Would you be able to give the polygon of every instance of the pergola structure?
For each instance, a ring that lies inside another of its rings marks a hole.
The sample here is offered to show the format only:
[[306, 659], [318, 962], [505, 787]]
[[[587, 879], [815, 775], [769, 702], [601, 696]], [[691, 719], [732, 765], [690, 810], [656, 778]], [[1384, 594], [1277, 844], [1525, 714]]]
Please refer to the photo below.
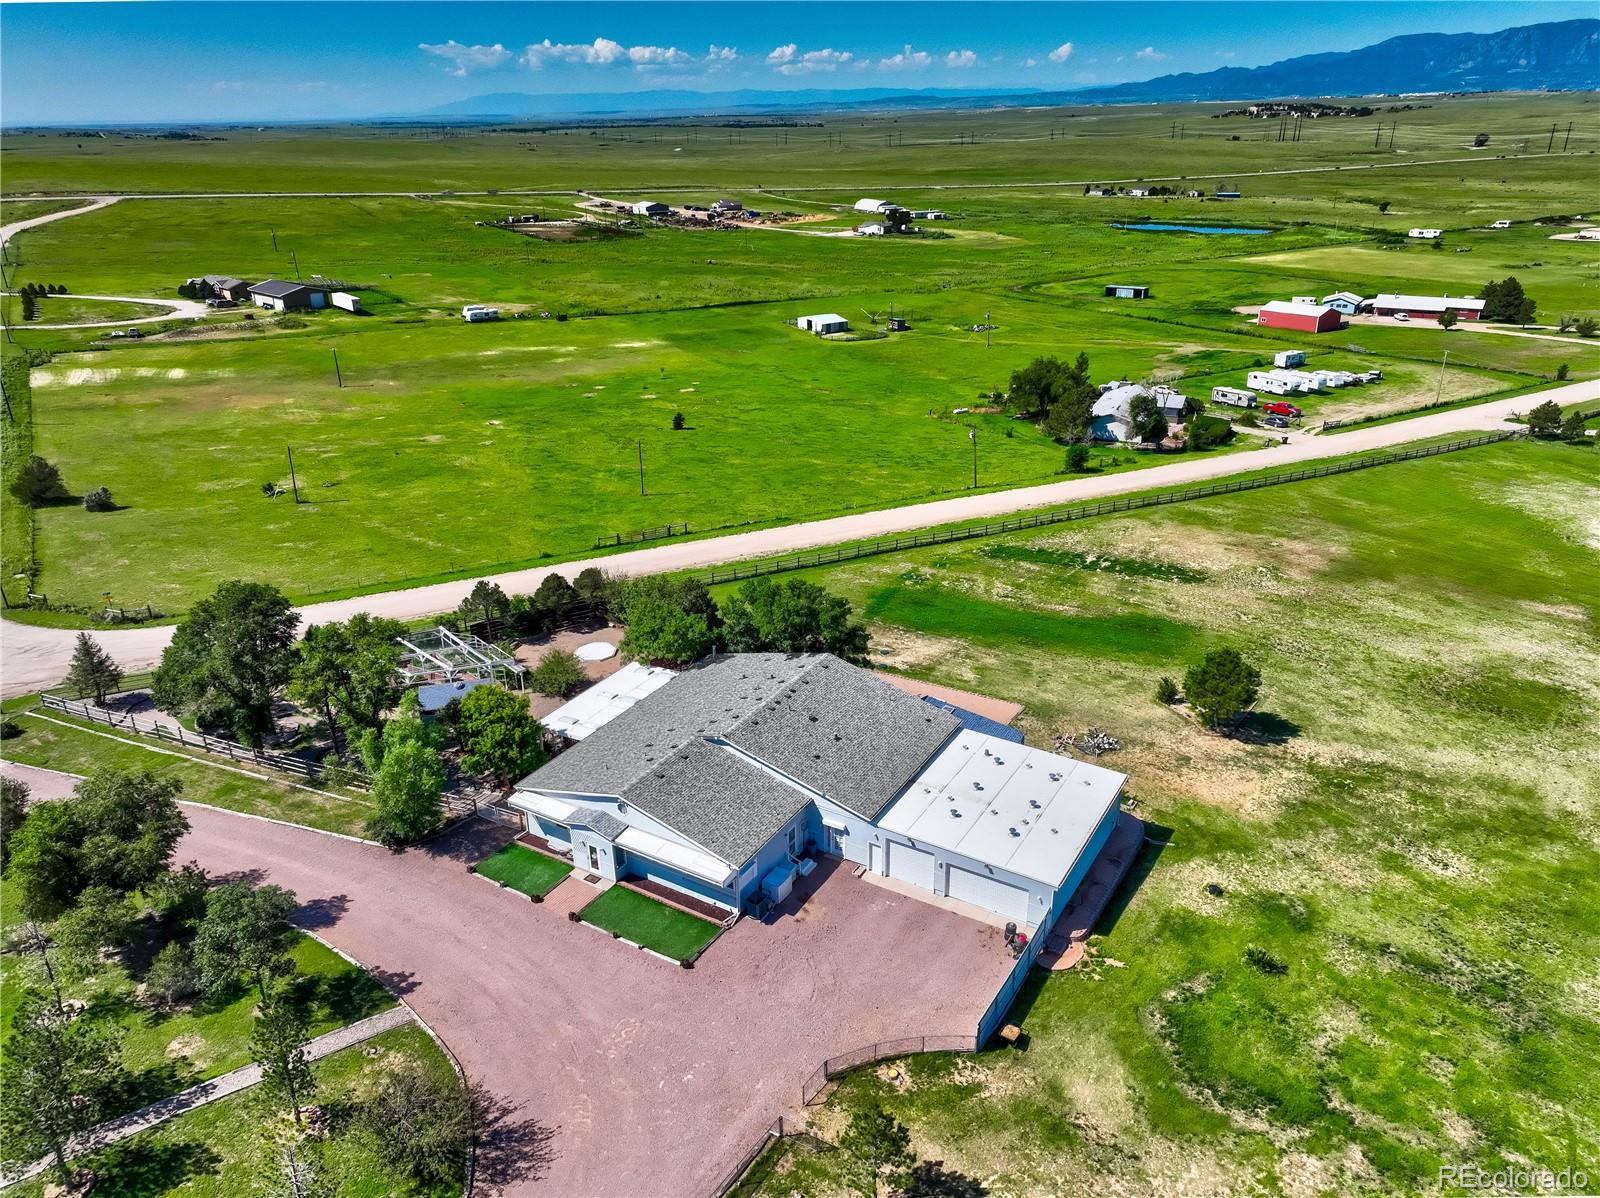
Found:
[[403, 684], [409, 686], [427, 682], [446, 682], [469, 678], [487, 679], [521, 688], [525, 682], [526, 667], [510, 654], [469, 632], [459, 633], [441, 626], [397, 637], [406, 652], [399, 663], [398, 671]]

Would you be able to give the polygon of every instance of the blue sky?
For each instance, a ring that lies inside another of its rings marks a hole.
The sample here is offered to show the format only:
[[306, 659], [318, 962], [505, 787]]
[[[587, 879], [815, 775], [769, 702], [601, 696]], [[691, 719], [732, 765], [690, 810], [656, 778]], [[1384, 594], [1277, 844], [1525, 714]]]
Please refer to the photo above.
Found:
[[0, 7], [0, 117], [6, 124], [94, 122], [308, 119], [408, 112], [491, 92], [559, 93], [689, 89], [1080, 87], [1232, 65], [1250, 67], [1305, 53], [1355, 48], [1403, 33], [1479, 31], [1593, 15], [1593, 1], [1412, 3], [1407, 0], [1255, 3], [1159, 2], [1019, 4], [997, 2], [933, 3], [857, 0], [847, 3], [495, 3], [364, 0], [191, 2], [152, 0], [144, 3], [6, 3]]

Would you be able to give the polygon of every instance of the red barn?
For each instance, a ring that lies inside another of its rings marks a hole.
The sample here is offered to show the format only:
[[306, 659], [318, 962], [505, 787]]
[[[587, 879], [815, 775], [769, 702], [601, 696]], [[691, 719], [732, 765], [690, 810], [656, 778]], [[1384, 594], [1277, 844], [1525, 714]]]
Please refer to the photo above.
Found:
[[1262, 306], [1258, 316], [1258, 325], [1262, 326], [1317, 333], [1337, 330], [1342, 327], [1343, 317], [1336, 309], [1324, 305], [1278, 301], [1274, 301]]

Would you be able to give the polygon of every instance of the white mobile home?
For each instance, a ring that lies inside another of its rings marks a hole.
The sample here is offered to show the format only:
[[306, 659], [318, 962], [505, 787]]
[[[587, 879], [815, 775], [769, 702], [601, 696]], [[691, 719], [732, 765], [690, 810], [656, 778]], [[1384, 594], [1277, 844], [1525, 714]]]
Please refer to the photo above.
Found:
[[1306, 360], [1306, 353], [1302, 350], [1283, 350], [1274, 354], [1274, 366], [1281, 368], [1291, 368], [1303, 365]]
[[483, 322], [497, 321], [500, 315], [497, 308], [479, 304], [470, 304], [463, 307], [462, 312], [462, 317], [465, 321], [474, 323]]
[[1296, 372], [1277, 370], [1269, 371], [1251, 371], [1247, 376], [1246, 385], [1251, 390], [1280, 396], [1285, 395], [1300, 394], [1306, 389], [1302, 380], [1294, 377]]
[[1431, 240], [1439, 238], [1443, 236], [1443, 230], [1438, 228], [1413, 228], [1408, 231], [1408, 237], [1415, 239], [1426, 239]]

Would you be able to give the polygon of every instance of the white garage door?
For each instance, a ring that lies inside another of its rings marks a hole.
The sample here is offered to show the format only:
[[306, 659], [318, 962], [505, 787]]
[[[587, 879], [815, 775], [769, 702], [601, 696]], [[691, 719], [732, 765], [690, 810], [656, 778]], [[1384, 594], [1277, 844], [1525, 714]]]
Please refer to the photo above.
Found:
[[1020, 923], [1031, 923], [1028, 904], [1029, 895], [1026, 890], [984, 875], [951, 865], [949, 869], [948, 897], [972, 903]]
[[934, 873], [935, 859], [933, 855], [904, 844], [890, 843], [888, 847], [888, 876], [932, 890], [934, 886]]

